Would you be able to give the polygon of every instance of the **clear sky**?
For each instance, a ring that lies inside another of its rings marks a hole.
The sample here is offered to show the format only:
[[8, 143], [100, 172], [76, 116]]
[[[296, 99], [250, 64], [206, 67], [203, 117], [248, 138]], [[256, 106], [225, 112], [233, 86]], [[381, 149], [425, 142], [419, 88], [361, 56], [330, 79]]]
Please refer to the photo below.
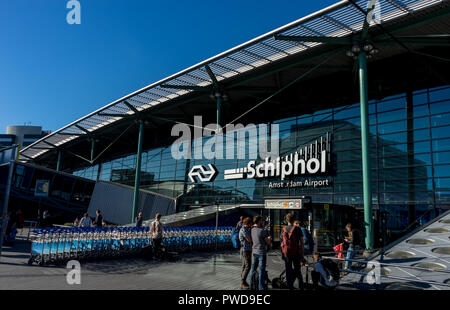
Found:
[[68, 0], [0, 0], [0, 133], [5, 133], [7, 125], [22, 125], [29, 122], [33, 125], [41, 125], [45, 129], [54, 131], [99, 108], [123, 96], [255, 37], [337, 2], [337, 0], [311, 0], [307, 1], [279, 0], [193, 0], [187, 1], [155, 0], [79, 0], [81, 7], [81, 25], [69, 25], [66, 21]]

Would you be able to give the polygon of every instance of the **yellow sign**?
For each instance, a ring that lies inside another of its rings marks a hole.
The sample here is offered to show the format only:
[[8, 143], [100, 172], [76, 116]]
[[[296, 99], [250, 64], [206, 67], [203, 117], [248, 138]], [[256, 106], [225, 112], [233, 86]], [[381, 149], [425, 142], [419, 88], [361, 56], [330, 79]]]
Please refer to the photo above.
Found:
[[324, 204], [324, 210], [329, 211], [329, 204]]

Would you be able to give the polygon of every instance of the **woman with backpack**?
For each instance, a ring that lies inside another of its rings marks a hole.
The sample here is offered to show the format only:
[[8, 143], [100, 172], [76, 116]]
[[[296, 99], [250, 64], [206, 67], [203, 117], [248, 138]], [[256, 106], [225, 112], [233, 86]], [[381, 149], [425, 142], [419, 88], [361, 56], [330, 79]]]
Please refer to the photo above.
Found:
[[294, 215], [289, 212], [286, 216], [286, 221], [288, 226], [284, 228], [281, 237], [281, 244], [282, 256], [285, 263], [286, 277], [288, 289], [292, 290], [294, 289], [293, 284], [297, 277], [299, 280], [299, 287], [302, 291], [304, 288], [303, 278], [301, 272], [301, 264], [304, 260], [304, 248], [303, 235], [301, 229], [297, 226], [294, 225]]

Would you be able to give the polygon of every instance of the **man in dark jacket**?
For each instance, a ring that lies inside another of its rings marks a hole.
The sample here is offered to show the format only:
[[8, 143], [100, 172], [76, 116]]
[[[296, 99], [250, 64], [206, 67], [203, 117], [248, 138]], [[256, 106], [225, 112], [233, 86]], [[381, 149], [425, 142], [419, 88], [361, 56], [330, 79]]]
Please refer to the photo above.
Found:
[[101, 211], [100, 210], [96, 210], [96, 216], [95, 220], [93, 224], [94, 224], [94, 226], [98, 227], [102, 227], [103, 225], [103, 218], [101, 214]]

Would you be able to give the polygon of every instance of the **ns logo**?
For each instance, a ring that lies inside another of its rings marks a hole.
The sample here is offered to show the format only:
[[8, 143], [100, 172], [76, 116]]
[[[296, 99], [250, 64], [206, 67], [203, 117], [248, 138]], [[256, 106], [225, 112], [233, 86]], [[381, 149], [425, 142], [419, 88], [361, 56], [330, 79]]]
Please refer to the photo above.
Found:
[[216, 177], [217, 177], [218, 173], [217, 169], [212, 165], [208, 163], [209, 170], [207, 170], [204, 166], [200, 165], [193, 166], [188, 175], [191, 181], [191, 182], [195, 183], [202, 182], [213, 182]]

